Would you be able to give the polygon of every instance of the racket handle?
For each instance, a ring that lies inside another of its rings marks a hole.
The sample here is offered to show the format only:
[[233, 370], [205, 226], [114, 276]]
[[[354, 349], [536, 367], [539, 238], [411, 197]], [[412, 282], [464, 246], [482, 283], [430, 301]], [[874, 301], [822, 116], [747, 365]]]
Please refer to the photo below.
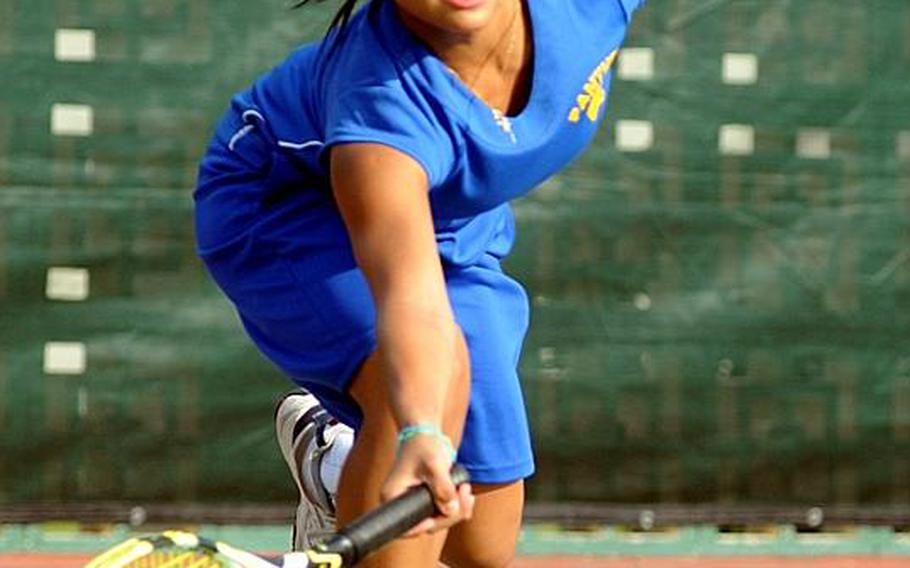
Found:
[[[353, 565], [372, 552], [405, 533], [419, 523], [437, 512], [432, 493], [425, 484], [410, 489], [400, 496], [384, 504], [354, 521], [318, 548], [324, 551], [340, 554], [344, 559], [344, 566]], [[469, 481], [468, 473], [462, 466], [455, 464], [452, 469], [451, 476], [453, 483], [457, 486]]]

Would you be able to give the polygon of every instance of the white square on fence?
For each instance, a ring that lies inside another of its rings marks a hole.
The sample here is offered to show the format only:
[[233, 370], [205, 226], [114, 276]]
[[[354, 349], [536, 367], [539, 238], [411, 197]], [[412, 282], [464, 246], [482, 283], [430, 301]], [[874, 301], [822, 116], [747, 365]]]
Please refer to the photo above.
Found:
[[74, 301], [85, 301], [89, 295], [89, 271], [83, 268], [65, 267], [52, 267], [47, 270], [46, 285], [46, 297], [51, 300]]
[[58, 136], [69, 136], [84, 137], [92, 135], [94, 118], [93, 113], [93, 108], [87, 105], [73, 104], [54, 104], [51, 110], [51, 133]]
[[897, 141], [897, 155], [900, 160], [910, 161], [910, 131], [903, 131], [898, 134]]
[[732, 85], [749, 85], [754, 84], [758, 81], [759, 73], [759, 61], [757, 55], [750, 53], [727, 53], [723, 55], [722, 68], [722, 75], [724, 83]]
[[621, 151], [628, 152], [642, 152], [651, 149], [654, 143], [654, 134], [652, 122], [637, 120], [619, 120], [616, 125], [616, 145]]
[[84, 374], [86, 367], [86, 348], [84, 343], [76, 342], [47, 342], [44, 347], [43, 369], [45, 374], [52, 375], [79, 375]]
[[754, 127], [749, 125], [735, 124], [727, 124], [721, 126], [719, 133], [719, 152], [724, 155], [744, 156], [754, 154], [755, 142], [755, 134]]
[[796, 151], [798, 157], [808, 159], [828, 159], [831, 155], [831, 132], [825, 129], [806, 128], [801, 129], [797, 132]]
[[55, 35], [55, 57], [58, 61], [81, 62], [89, 62], [95, 60], [96, 56], [96, 42], [94, 30], [88, 29], [57, 29]]
[[622, 80], [637, 81], [644, 81], [651, 80], [654, 75], [654, 51], [650, 48], [638, 48], [629, 47], [621, 49], [618, 65], [618, 75]]

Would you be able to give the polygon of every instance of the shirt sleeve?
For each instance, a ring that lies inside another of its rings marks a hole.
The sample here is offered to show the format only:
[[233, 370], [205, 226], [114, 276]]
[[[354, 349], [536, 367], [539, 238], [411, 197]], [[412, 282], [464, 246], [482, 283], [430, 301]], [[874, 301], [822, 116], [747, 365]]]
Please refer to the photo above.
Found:
[[431, 188], [446, 178], [451, 152], [446, 150], [451, 146], [445, 131], [426, 108], [415, 102], [393, 83], [371, 86], [361, 86], [327, 100], [325, 150], [337, 144], [358, 142], [383, 144], [409, 155], [425, 170]]

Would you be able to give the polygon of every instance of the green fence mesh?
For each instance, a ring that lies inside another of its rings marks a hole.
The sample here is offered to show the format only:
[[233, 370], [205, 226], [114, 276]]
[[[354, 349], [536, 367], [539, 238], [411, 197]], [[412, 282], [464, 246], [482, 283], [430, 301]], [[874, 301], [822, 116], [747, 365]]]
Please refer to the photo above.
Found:
[[[521, 365], [541, 468], [531, 487], [532, 499], [721, 504], [766, 503], [910, 504], [910, 60], [910, 4], [904, 0], [652, 0], [639, 15], [617, 68], [608, 119], [591, 152], [516, 206], [520, 236], [508, 268], [527, 285], [533, 302], [533, 325]], [[0, 0], [0, 504], [129, 500], [163, 502], [287, 501], [292, 494], [270, 430], [272, 401], [285, 387], [284, 380], [250, 347], [227, 304], [209, 282], [193, 252], [190, 192], [207, 133], [231, 94], [280, 59], [293, 45], [321, 34], [337, 2], [288, 13], [279, 2], [221, 2], [210, 0]]]

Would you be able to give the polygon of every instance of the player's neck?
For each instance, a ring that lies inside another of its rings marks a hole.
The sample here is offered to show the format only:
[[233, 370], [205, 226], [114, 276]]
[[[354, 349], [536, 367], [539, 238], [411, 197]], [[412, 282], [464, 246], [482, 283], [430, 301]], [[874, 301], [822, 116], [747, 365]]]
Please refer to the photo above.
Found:
[[531, 65], [533, 54], [531, 35], [523, 0], [505, 0], [500, 2], [497, 12], [487, 25], [470, 33], [455, 33], [430, 26], [425, 22], [403, 15], [404, 24], [427, 45], [472, 92], [489, 106], [506, 115], [515, 114], [524, 108], [530, 94]]
[[522, 15], [522, 0], [500, 1], [496, 13], [484, 27], [468, 32], [442, 29], [403, 13], [402, 18], [405, 26], [428, 46], [443, 62], [465, 79], [489, 68], [503, 70], [516, 67], [516, 62], [514, 44], [525, 34]]

